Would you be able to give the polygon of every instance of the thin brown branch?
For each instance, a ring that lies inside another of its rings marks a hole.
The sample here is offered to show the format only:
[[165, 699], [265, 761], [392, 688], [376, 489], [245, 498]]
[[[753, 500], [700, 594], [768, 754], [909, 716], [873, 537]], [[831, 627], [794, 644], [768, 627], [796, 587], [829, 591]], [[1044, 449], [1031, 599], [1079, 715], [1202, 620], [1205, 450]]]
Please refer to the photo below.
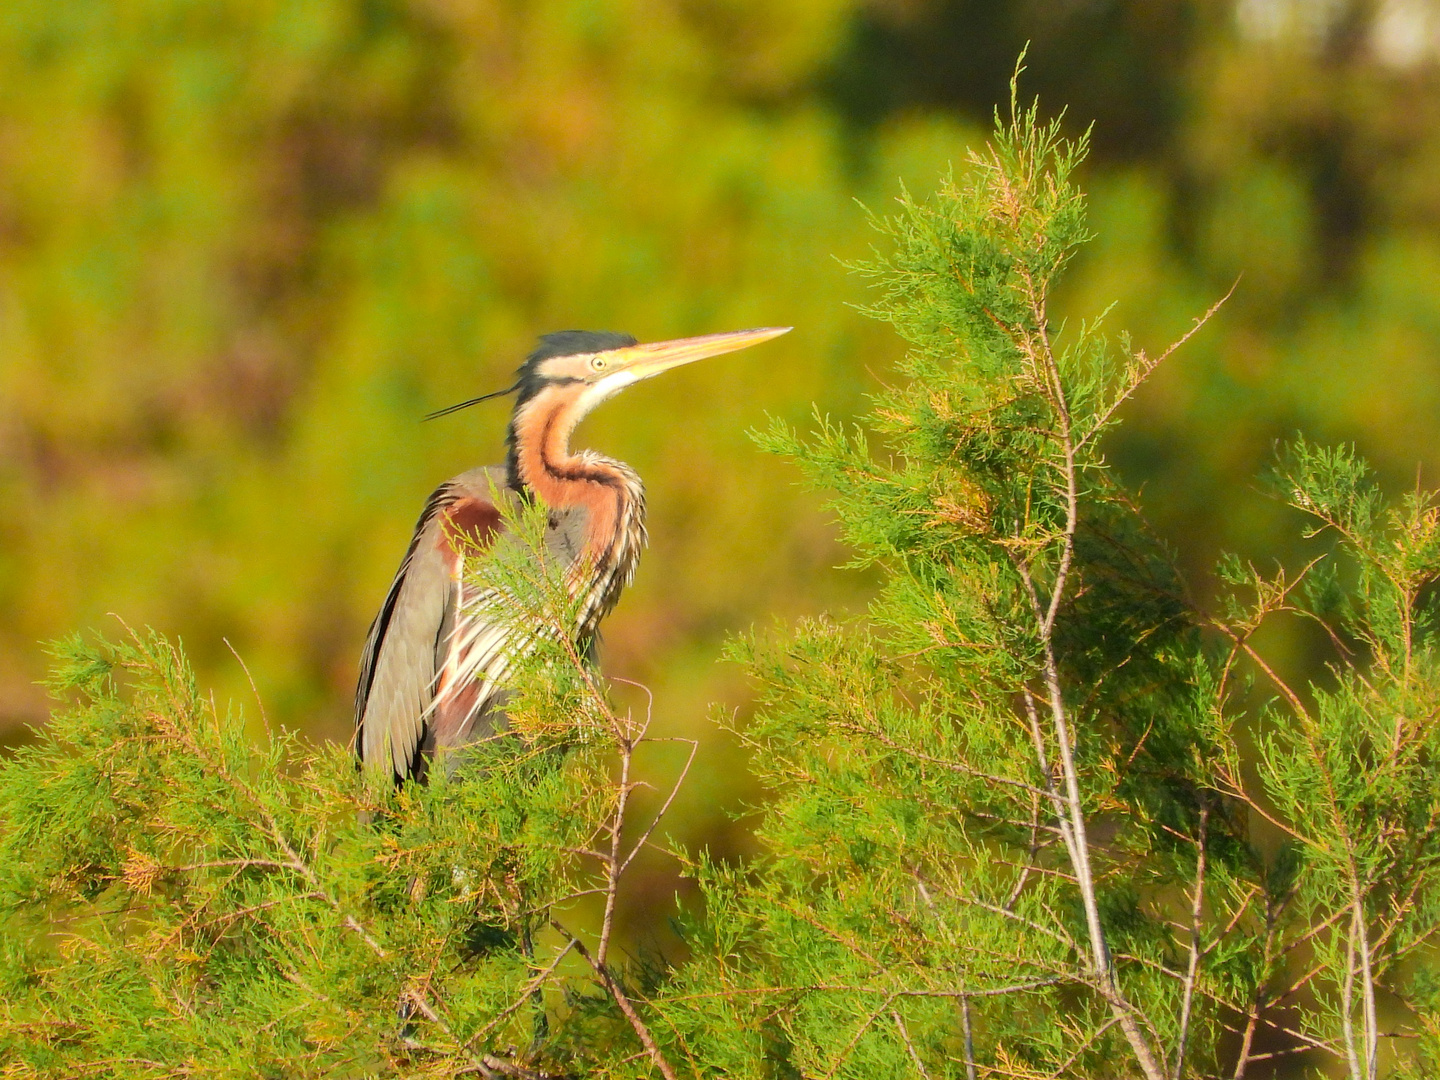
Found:
[[962, 1022], [964, 1050], [967, 1080], [977, 1080], [977, 1073], [974, 1046], [972, 1019], [969, 1001], [969, 994], [960, 996], [959, 1002]]
[[232, 654], [237, 661], [246, 677], [257, 705], [262, 725], [268, 733], [270, 729], [263, 700], [255, 680], [248, 666], [228, 638], [222, 637], [222, 642]]
[[617, 787], [616, 803], [610, 826], [610, 850], [604, 862], [606, 875], [605, 898], [600, 935], [596, 951], [596, 962], [603, 967], [606, 963], [618, 897], [620, 874], [619, 862], [622, 831], [630, 794], [633, 789], [629, 781], [630, 771], [633, 758], [633, 743], [626, 738], [619, 742], [621, 773]]
[[819, 983], [754, 987], [728, 987], [722, 990], [667, 996], [666, 1000], [672, 1003], [712, 999], [729, 996], [789, 995], [809, 993], [854, 993], [883, 996], [888, 999], [913, 998], [951, 999], [1000, 997], [1073, 982], [1082, 984], [1083, 980], [1048, 977], [1003, 986], [976, 990], [959, 990], [944, 988], [899, 988], [847, 983]]
[[1202, 951], [1202, 957], [1206, 956], [1224, 940], [1236, 927], [1249, 909], [1254, 898], [1262, 891], [1260, 885], [1251, 885], [1247, 890], [1246, 895], [1240, 900], [1226, 924], [1214, 937], [1213, 941]]
[[661, 820], [666, 816], [686, 779], [698, 752], [698, 741], [681, 738], [667, 741], [675, 741], [687, 744], [691, 747], [687, 759], [664, 802], [653, 816], [650, 823], [643, 832], [617, 870], [617, 876], [623, 873], [639, 852], [646, 844]]
[[1119, 1016], [1113, 1016], [1093, 1032], [1087, 1040], [1076, 1048], [1061, 1066], [1051, 1073], [1050, 1077], [1054, 1080], [1067, 1076], [1070, 1068], [1086, 1050], [1102, 1037], [1104, 1033], [1121, 1021]]
[[463, 1048], [467, 1050], [495, 1029], [524, 1005], [554, 972], [559, 965], [574, 946], [573, 940], [566, 943], [546, 967], [540, 970], [526, 985], [516, 1000], [495, 1016], [491, 1021], [471, 1035], [463, 1044]]
[[[1258, 981], [1244, 1012], [1246, 1022], [1232, 1080], [1242, 1080], [1252, 1057], [1250, 1052], [1263, 1008], [1266, 1004], [1265, 989], [1266, 978]], [[1275, 958], [1274, 947], [1280, 916], [1294, 894], [1293, 891], [1277, 902], [1272, 896], [1267, 896], [1265, 907], [1265, 933], [1262, 946], [1261, 972], [1268, 971]]]
[[1021, 895], [1028, 880], [1030, 872], [1040, 849], [1039, 832], [1040, 827], [1039, 814], [1039, 795], [1032, 797], [1032, 824], [1031, 839], [1025, 863], [1003, 907], [1008, 910], [1012, 910]]
[[1077, 452], [1094, 437], [1103, 431], [1113, 415], [1135, 392], [1153, 372], [1157, 368], [1204, 327], [1219, 310], [1232, 296], [1239, 283], [1238, 277], [1228, 291], [1205, 312], [1194, 320], [1192, 327], [1184, 334], [1173, 342], [1160, 354], [1152, 359], [1142, 351], [1135, 356], [1136, 366], [1125, 388], [1091, 425], [1089, 430], [1075, 443]]
[[1298, 716], [1308, 720], [1310, 715], [1299, 696], [1274, 670], [1254, 648], [1249, 642], [1248, 635], [1242, 636], [1229, 626], [1218, 620], [1210, 619], [1211, 625], [1230, 638], [1260, 670], [1291, 706]]
[[624, 1015], [659, 1071], [666, 1080], [678, 1080], [675, 1072], [660, 1050], [651, 1033], [618, 983], [609, 972], [590, 952], [581, 941], [560, 924], [552, 919], [549, 924], [570, 942], [574, 949], [590, 966], [603, 986]]
[[[419, 1013], [448, 1039], [450, 1044], [472, 1063], [472, 1067], [487, 1077], [503, 1070], [498, 1067], [508, 1064], [488, 1055], [477, 1055], [469, 1050], [457, 1037], [438, 1011], [431, 1005], [425, 992], [419, 984], [406, 990], [401, 999], [409, 1001]], [[508, 1073], [538, 1080], [544, 1074], [537, 1074], [529, 1070]]]
[[840, 722], [833, 725], [836, 730], [859, 734], [878, 743], [888, 749], [927, 764], [933, 764], [945, 769], [991, 783], [1013, 788], [1035, 795], [1050, 797], [1050, 793], [1027, 782], [977, 769], [965, 762], [939, 757], [900, 743], [876, 728], [871, 728], [864, 725]]
[[1019, 923], [1038, 933], [1048, 936], [1063, 944], [1078, 954], [1080, 951], [1078, 943], [1062, 930], [1047, 926], [1000, 906], [988, 903], [973, 896], [960, 896], [961, 901], [992, 913]]
[[859, 1025], [849, 1041], [837, 1054], [830, 1067], [824, 1075], [823, 1080], [830, 1080], [844, 1063], [850, 1053], [873, 1024], [890, 1006], [896, 995], [892, 993], [886, 998], [882, 1004]]
[[1188, 964], [1183, 989], [1181, 1014], [1172, 1073], [1173, 1080], [1182, 1080], [1196, 982], [1201, 955], [1201, 938], [1205, 883], [1207, 830], [1210, 807], [1208, 800], [1201, 803], [1196, 840], [1197, 864], [1192, 905]]
[[891, 1015], [916, 1068], [923, 1080], [930, 1080], [930, 1075], [918, 1053], [907, 1028], [898, 1010], [891, 1009]]

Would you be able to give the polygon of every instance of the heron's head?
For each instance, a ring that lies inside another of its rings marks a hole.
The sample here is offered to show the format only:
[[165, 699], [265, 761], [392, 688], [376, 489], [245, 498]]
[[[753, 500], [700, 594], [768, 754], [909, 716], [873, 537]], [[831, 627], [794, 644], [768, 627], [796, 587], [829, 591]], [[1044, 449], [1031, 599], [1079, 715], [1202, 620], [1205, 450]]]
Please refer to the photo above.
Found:
[[791, 330], [788, 326], [737, 331], [650, 343], [639, 343], [631, 335], [609, 332], [571, 330], [547, 334], [518, 370], [515, 384], [506, 390], [464, 402], [430, 415], [440, 416], [494, 396], [517, 393], [514, 417], [560, 414], [560, 425], [568, 430], [601, 403], [632, 384], [697, 360], [732, 352], [775, 338]]
[[635, 383], [698, 360], [735, 351], [772, 339], [788, 331], [789, 327], [753, 329], [643, 344], [628, 335], [608, 332], [564, 331], [545, 335], [518, 372], [516, 413], [533, 402], [564, 409], [566, 419], [575, 424], [601, 403]]

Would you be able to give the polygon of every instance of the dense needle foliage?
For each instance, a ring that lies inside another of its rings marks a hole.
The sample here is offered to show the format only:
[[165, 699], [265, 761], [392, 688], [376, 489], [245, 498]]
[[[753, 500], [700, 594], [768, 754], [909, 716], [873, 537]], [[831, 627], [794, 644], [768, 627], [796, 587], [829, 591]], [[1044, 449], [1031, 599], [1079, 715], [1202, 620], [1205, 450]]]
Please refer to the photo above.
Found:
[[[1083, 199], [1069, 176], [1086, 149], [1012, 103], [1012, 117], [955, 180], [879, 222], [888, 244], [865, 271], [879, 286], [873, 310], [910, 345], [901, 374], [855, 430], [826, 420], [807, 438], [777, 425], [760, 442], [797, 460], [830, 499], [856, 558], [884, 583], [866, 618], [820, 619], [733, 645], [756, 684], [758, 716], [739, 730], [768, 797], [757, 816], [761, 854], [741, 868], [678, 851], [704, 901], [681, 916], [685, 957], [623, 957], [612, 935], [634, 853], [662, 839], [667, 792], [635, 814], [636, 758], [652, 752], [648, 718], [619, 713], [562, 632], [574, 615], [533, 513], [513, 523], [515, 540], [476, 569], [529, 635], [532, 651], [517, 664], [511, 729], [471, 753], [453, 778], [396, 792], [371, 786], [340, 747], [247, 743], [239, 717], [201, 696], [177, 651], [156, 637], [60, 648], [54, 686], [67, 699], [41, 737], [0, 771], [0, 1050], [7, 1076], [357, 1075], [856, 1077], [1244, 1077], [1289, 1057], [1356, 1078], [1431, 1074], [1440, 1064], [1440, 976], [1431, 939], [1440, 921], [1440, 678], [1431, 584], [1440, 572], [1440, 507], [1423, 491], [1387, 503], [1353, 454], [1296, 441], [1275, 468], [1274, 491], [1313, 521], [1322, 545], [1309, 566], [1268, 578], [1236, 559], [1221, 568], [1234, 593], [1218, 612], [1200, 609], [1100, 453], [1119, 408], [1162, 359], [1049, 318], [1050, 290], [1086, 234]], [[1288, 686], [1259, 648], [1267, 620], [1310, 619], [1331, 641], [1334, 662], [1323, 685]]]

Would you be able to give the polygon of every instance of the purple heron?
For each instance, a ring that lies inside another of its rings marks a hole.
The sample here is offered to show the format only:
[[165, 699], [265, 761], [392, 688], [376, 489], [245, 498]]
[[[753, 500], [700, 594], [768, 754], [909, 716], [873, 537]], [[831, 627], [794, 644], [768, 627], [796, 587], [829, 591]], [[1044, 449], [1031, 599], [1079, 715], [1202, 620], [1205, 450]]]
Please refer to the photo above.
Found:
[[426, 503], [407, 551], [364, 644], [356, 697], [357, 751], [365, 766], [396, 781], [423, 779], [437, 753], [483, 738], [503, 726], [504, 673], [518, 644], [481, 592], [466, 584], [465, 558], [490, 550], [506, 529], [498, 500], [538, 500], [548, 511], [546, 550], [563, 560], [580, 615], [572, 634], [583, 656], [590, 652], [598, 626], [632, 578], [646, 537], [644, 488], [631, 467], [590, 450], [572, 451], [569, 441], [577, 425], [593, 408], [635, 383], [696, 360], [731, 352], [775, 338], [791, 328], [763, 328], [644, 344], [625, 334], [571, 330], [545, 335], [520, 368], [514, 386], [439, 411], [438, 417], [498, 395], [517, 395], [507, 431], [506, 464], [472, 469], [440, 485]]

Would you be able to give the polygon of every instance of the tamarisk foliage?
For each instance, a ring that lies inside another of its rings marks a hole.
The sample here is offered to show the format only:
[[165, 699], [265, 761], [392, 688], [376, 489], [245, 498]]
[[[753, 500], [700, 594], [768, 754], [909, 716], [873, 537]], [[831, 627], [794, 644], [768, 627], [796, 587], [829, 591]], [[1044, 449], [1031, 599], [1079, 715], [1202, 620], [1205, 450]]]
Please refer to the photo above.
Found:
[[[829, 493], [847, 542], [883, 584], [864, 618], [815, 620], [731, 647], [755, 679], [757, 716], [736, 729], [769, 796], [757, 812], [759, 855], [740, 867], [677, 851], [704, 900], [679, 918], [689, 954], [665, 966], [629, 964], [614, 942], [625, 874], [664, 816], [690, 765], [664, 780], [657, 813], [636, 819], [632, 796], [645, 770], [648, 719], [621, 714], [566, 633], [575, 616], [560, 570], [547, 562], [538, 507], [512, 520], [511, 539], [478, 565], [479, 585], [531, 635], [510, 676], [510, 726], [423, 787], [373, 787], [340, 748], [308, 748], [283, 735], [253, 747], [238, 716], [201, 697], [176, 650], [154, 636], [58, 648], [55, 687], [70, 703], [0, 773], [0, 1075], [966, 1078], [1255, 1076], [1280, 1060], [1353, 1078], [1431, 1075], [1440, 1069], [1440, 672], [1433, 582], [1440, 573], [1440, 504], [1420, 491], [1389, 504], [1352, 453], [1294, 442], [1272, 476], [1277, 495], [1311, 518], [1324, 550], [1305, 568], [1268, 577], [1231, 558], [1218, 611], [1198, 606], [1100, 452], [1120, 407], [1163, 359], [1107, 342], [1096, 323], [1057, 329], [1048, 310], [1055, 282], [1086, 237], [1083, 199], [1070, 178], [1085, 149], [1012, 102], [1011, 117], [959, 178], [877, 222], [889, 245], [864, 271], [879, 287], [873, 310], [911, 344], [903, 370], [853, 431], [823, 419], [810, 437], [777, 425], [759, 437]], [[1257, 632], [1273, 617], [1313, 620], [1334, 651], [1323, 683], [1292, 686], [1257, 646]]]
[[[635, 752], [646, 742], [646, 721], [616, 714], [564, 629], [575, 624], [575, 605], [544, 546], [544, 513], [533, 507], [485, 567], [484, 584], [532, 634], [531, 651], [514, 675], [509, 730], [468, 751], [456, 773], [396, 791], [359, 773], [346, 747], [306, 748], [286, 736], [254, 749], [239, 718], [200, 696], [178, 652], [151, 634], [97, 647], [68, 641], [58, 649], [55, 688], [78, 698], [0, 773], [0, 898], [5, 948], [0, 977], [0, 1055], [11, 1075], [552, 1076], [589, 1046], [653, 1048], [655, 1042], [608, 966], [618, 882], [656, 823], [623, 840]], [[598, 935], [587, 943], [568, 926], [565, 915], [599, 899]], [[572, 1020], [552, 1027], [551, 1012]]]
[[[1432, 1075], [1438, 1066], [1434, 936], [1440, 924], [1440, 699], [1431, 583], [1440, 571], [1440, 508], [1424, 494], [1389, 508], [1352, 455], [1296, 443], [1276, 474], [1279, 493], [1339, 541], [1301, 573], [1268, 579], [1231, 560], [1222, 568], [1239, 595], [1219, 614], [1201, 612], [1102, 458], [1100, 439], [1139, 384], [1166, 356], [1116, 350], [1089, 324], [1058, 333], [1047, 310], [1054, 283], [1085, 234], [1082, 197], [1069, 178], [1085, 148], [1012, 104], [1013, 119], [959, 181], [881, 223], [891, 251], [866, 268], [881, 290], [873, 309], [912, 345], [898, 384], [877, 397], [866, 427], [851, 432], [826, 420], [806, 439], [777, 424], [760, 441], [796, 459], [832, 503], [859, 565], [876, 566], [885, 584], [864, 621], [816, 620], [777, 640], [750, 639], [734, 647], [759, 686], [759, 717], [740, 732], [772, 797], [759, 830], [767, 856], [741, 875], [701, 866], [711, 905], [707, 959], [683, 974], [713, 1010], [698, 1024], [690, 998], [665, 1009], [697, 1042], [734, 1027], [755, 1032], [754, 1055], [781, 1059], [799, 1076], [1242, 1077], [1288, 1054], [1353, 1076]], [[1291, 688], [1255, 648], [1255, 631], [1276, 613], [1296, 613], [1323, 624], [1335, 646], [1330, 682]]]

